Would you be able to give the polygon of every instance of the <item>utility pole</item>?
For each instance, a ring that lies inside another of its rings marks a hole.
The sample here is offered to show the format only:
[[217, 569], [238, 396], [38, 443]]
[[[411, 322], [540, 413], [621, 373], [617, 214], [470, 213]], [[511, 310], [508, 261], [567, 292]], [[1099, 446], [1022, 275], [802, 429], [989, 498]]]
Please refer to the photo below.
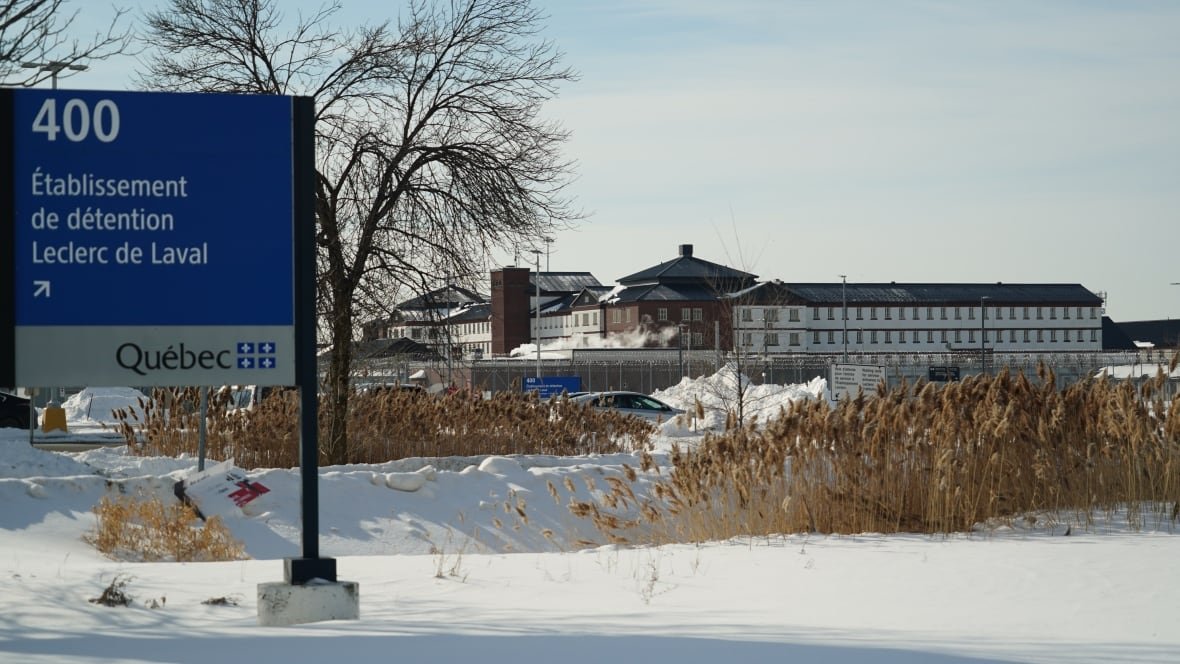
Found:
[[980, 342], [981, 354], [981, 374], [987, 376], [986, 353], [986, 313], [985, 302], [991, 298], [985, 295], [980, 297], [981, 321], [981, 338]]
[[541, 375], [541, 330], [540, 271], [540, 250], [531, 250], [535, 255], [536, 274], [535, 285], [536, 298], [535, 307], [535, 330], [536, 352], [536, 378], [540, 379]]
[[50, 74], [52, 89], [57, 89], [57, 82], [58, 76], [63, 70], [84, 71], [88, 69], [87, 65], [72, 64], [64, 61], [50, 61], [48, 62], [25, 62], [21, 63], [22, 68], [31, 69], [36, 68], [43, 72], [49, 72]]
[[847, 339], [848, 332], [847, 325], [848, 318], [847, 313], [846, 284], [846, 275], [841, 274], [842, 284], [842, 308], [843, 330], [843, 363], [848, 364]]

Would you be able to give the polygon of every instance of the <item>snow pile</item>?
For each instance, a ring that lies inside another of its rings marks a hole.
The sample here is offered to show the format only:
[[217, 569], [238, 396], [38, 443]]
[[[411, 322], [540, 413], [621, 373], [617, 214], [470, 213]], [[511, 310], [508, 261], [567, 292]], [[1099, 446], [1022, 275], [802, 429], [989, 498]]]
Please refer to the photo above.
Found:
[[143, 415], [139, 399], [147, 400], [144, 394], [136, 389], [124, 387], [112, 387], [98, 388], [88, 387], [70, 397], [62, 404], [68, 423], [85, 425], [118, 424], [112, 412], [118, 409], [126, 409], [142, 420]]
[[[655, 392], [652, 396], [687, 412], [690, 417], [664, 424], [660, 433], [670, 437], [682, 435], [692, 430], [724, 430], [727, 413], [736, 410], [740, 400], [747, 421], [756, 418], [757, 422], [764, 423], [776, 418], [782, 409], [797, 401], [822, 398], [826, 390], [826, 379], [818, 377], [805, 384], [786, 385], [770, 384], [752, 384], [747, 376], [737, 373], [730, 367], [724, 367], [715, 374], [694, 379], [684, 378], [676, 385]], [[698, 401], [704, 412], [703, 419], [695, 419]], [[738, 391], [739, 375], [743, 392]]]

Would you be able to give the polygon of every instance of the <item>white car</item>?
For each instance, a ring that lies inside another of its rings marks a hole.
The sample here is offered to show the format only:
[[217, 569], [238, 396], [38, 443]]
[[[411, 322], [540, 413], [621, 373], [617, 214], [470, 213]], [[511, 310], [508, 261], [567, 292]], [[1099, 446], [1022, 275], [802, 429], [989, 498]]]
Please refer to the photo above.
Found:
[[575, 396], [570, 400], [576, 403], [590, 403], [595, 409], [611, 410], [643, 418], [655, 422], [663, 422], [685, 412], [650, 396], [635, 392], [623, 391], [606, 391], [604, 392], [592, 392]]

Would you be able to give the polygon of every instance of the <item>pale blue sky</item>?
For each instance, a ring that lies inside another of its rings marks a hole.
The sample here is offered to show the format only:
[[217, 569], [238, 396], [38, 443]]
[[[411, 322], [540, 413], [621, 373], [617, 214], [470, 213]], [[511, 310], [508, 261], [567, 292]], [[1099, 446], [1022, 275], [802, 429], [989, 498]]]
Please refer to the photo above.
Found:
[[[550, 15], [547, 33], [566, 54], [565, 63], [582, 73], [547, 110], [574, 133], [567, 153], [581, 164], [573, 192], [591, 217], [575, 231], [558, 233], [551, 258], [552, 270], [589, 270], [605, 283], [675, 256], [678, 244], [693, 243], [698, 256], [785, 281], [851, 281], [1076, 282], [1108, 295], [1107, 312], [1118, 321], [1180, 316], [1180, 242], [1180, 2], [1004, 0], [975, 1], [551, 0], [537, 4]], [[62, 87], [127, 88], [128, 63], [101, 63]], [[341, 25], [395, 15], [403, 3], [346, 0]], [[83, 19], [100, 19], [101, 0], [86, 0]], [[318, 2], [287, 0], [283, 6], [318, 6]]]

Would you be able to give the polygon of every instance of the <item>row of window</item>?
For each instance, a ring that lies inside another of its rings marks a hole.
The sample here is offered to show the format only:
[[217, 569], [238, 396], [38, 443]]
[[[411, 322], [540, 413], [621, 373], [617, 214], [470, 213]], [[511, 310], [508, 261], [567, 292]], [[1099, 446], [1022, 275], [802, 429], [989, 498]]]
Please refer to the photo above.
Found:
[[[877, 320], [880, 313], [885, 320], [897, 319], [906, 320], [908, 310], [912, 320], [947, 320], [952, 317], [956, 320], [962, 320], [965, 309], [967, 320], [976, 320], [975, 313], [980, 307], [943, 306], [907, 307], [857, 307], [849, 308], [857, 320], [863, 320], [867, 309], [869, 320]], [[1042, 320], [1071, 319], [1071, 312], [1076, 319], [1087, 318], [1097, 320], [1099, 312], [1099, 307], [1090, 307], [996, 306], [982, 308], [983, 319], [1005, 320], [1005, 309], [1009, 320]], [[836, 320], [840, 307], [824, 307], [812, 307], [813, 320], [819, 320], [825, 308], [827, 320]], [[743, 313], [743, 320], [749, 320]], [[925, 317], [920, 316], [924, 311]]]
[[[860, 344], [897, 343], [902, 344], [911, 343], [975, 344], [978, 338], [975, 330], [915, 330], [911, 331], [889, 330], [849, 330], [848, 343]], [[994, 343], [1010, 343], [1087, 343], [1098, 343], [1099, 329], [1093, 328], [1087, 330], [1051, 329], [1030, 329], [988, 330], [984, 341]], [[839, 332], [833, 331], [813, 331], [812, 336], [812, 345], [843, 343]], [[760, 335], [761, 344], [772, 348], [780, 345], [780, 336], [777, 332]], [[789, 346], [801, 346], [802, 332], [791, 332], [786, 335]], [[754, 346], [754, 333], [743, 332], [741, 345], [748, 347]]]

